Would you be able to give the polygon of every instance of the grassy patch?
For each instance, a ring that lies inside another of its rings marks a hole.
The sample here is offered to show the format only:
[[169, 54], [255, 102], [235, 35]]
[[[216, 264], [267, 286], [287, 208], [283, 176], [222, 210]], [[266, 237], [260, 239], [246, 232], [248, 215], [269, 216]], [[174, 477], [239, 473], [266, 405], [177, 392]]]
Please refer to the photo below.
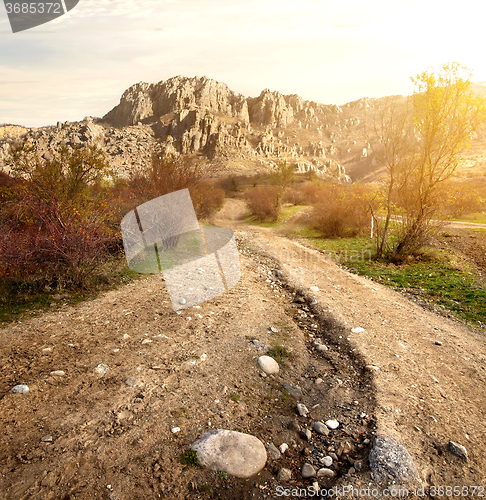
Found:
[[248, 224], [255, 225], [262, 227], [267, 227], [277, 229], [281, 228], [289, 218], [299, 211], [309, 207], [302, 205], [296, 205], [294, 206], [287, 206], [283, 207], [281, 211], [277, 221], [266, 221], [262, 222], [254, 215], [250, 215], [245, 218], [245, 220]]
[[185, 465], [188, 465], [196, 467], [199, 465], [196, 451], [192, 449], [190, 449], [180, 455], [181, 463]]
[[239, 402], [241, 397], [240, 396], [238, 393], [232, 393], [231, 395], [230, 393], [229, 399], [234, 402], [237, 403]]
[[368, 238], [344, 238], [335, 240], [313, 239], [309, 241], [316, 247], [329, 253], [330, 257], [346, 267], [370, 278], [382, 284], [406, 291], [418, 296], [424, 300], [454, 313], [460, 318], [473, 326], [486, 328], [486, 289], [474, 270], [467, 265], [461, 263], [455, 255], [447, 252], [435, 249], [428, 249], [417, 259], [408, 263], [399, 265], [372, 260], [372, 256], [374, 248], [373, 241]]
[[285, 358], [289, 357], [289, 353], [286, 347], [284, 347], [278, 344], [277, 344], [268, 350], [267, 355], [271, 357], [280, 364], [282, 364]]

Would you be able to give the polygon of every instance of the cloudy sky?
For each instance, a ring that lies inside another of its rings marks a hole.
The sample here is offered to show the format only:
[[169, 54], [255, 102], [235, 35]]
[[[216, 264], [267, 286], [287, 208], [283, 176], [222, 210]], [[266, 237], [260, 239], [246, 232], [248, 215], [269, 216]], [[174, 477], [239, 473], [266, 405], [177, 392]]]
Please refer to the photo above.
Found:
[[234, 91], [247, 96], [257, 96], [265, 88], [323, 103], [343, 104], [359, 98], [412, 93], [411, 77], [431, 66], [437, 69], [446, 62], [457, 61], [472, 69], [474, 81], [486, 81], [486, 58], [484, 54], [484, 18], [480, 2], [469, 0], [459, 2], [426, 0], [81, 0], [73, 10], [54, 21], [23, 32], [12, 34], [4, 4], [0, 1], [0, 123], [13, 123], [33, 127], [83, 119], [87, 115], [102, 116], [118, 103], [123, 90], [140, 81], [157, 82], [175, 76], [207, 76], [227, 84]]

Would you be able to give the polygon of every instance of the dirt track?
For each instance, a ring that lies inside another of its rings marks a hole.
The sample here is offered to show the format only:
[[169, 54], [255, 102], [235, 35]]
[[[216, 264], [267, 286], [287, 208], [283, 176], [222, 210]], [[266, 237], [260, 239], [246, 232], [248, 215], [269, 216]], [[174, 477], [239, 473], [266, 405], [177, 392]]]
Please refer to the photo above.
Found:
[[[424, 309], [398, 293], [360, 277], [345, 272], [321, 254], [266, 230], [251, 228], [237, 221], [243, 207], [230, 201], [216, 222], [232, 226], [241, 240], [242, 279], [230, 292], [178, 315], [172, 310], [161, 276], [152, 276], [77, 306], [59, 305], [47, 314], [5, 327], [1, 332], [0, 416], [2, 435], [0, 450], [0, 498], [12, 499], [103, 498], [117, 499], [184, 498], [274, 498], [276, 469], [283, 466], [292, 468], [298, 485], [300, 466], [314, 455], [305, 456], [306, 443], [286, 427], [291, 420], [309, 423], [295, 413], [295, 401], [281, 390], [284, 381], [301, 387], [313, 420], [335, 418], [343, 424], [327, 443], [311, 442], [316, 451], [338, 449], [343, 440], [352, 439], [354, 451], [348, 459], [339, 455], [337, 484], [368, 484], [371, 480], [365, 457], [369, 449], [364, 438], [376, 431], [391, 435], [407, 447], [419, 468], [424, 485], [484, 485], [485, 470], [486, 344], [484, 335]], [[211, 471], [183, 466], [179, 457], [202, 432], [214, 427], [244, 430], [278, 446], [284, 441], [290, 444], [288, 455], [269, 465], [260, 475], [248, 481], [225, 478]], [[292, 355], [284, 360], [279, 376], [261, 378], [256, 362], [260, 354], [251, 339], [257, 339], [264, 344], [285, 346]], [[468, 463], [447, 451], [449, 439], [463, 445], [468, 449]], [[290, 289], [276, 279], [276, 264], [258, 252], [258, 247], [275, 256], [281, 264], [281, 275], [290, 281]], [[329, 353], [316, 354], [311, 341], [320, 337], [329, 347]], [[31, 389], [25, 396], [8, 392], [17, 383], [26, 383]], [[101, 362], [110, 368], [104, 376], [92, 371]], [[314, 306], [294, 292], [301, 287]], [[365, 461], [361, 473], [350, 466], [358, 461]], [[49, 375], [54, 370], [64, 370], [65, 376]], [[124, 383], [132, 376], [133, 387]], [[350, 332], [360, 326], [364, 331]]]

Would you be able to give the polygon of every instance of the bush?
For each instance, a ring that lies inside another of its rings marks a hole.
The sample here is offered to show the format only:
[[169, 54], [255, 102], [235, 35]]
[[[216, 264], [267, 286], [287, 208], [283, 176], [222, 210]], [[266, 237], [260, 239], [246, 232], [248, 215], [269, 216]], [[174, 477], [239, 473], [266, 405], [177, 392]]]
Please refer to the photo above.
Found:
[[311, 205], [317, 202], [319, 199], [321, 191], [318, 185], [313, 182], [307, 181], [294, 187], [287, 189], [283, 197], [283, 203], [290, 203], [293, 205]]
[[196, 214], [199, 218], [207, 219], [218, 210], [222, 207], [225, 199], [225, 191], [216, 185], [216, 184], [209, 181], [201, 181], [199, 184], [189, 189]]
[[245, 197], [249, 205], [253, 215], [254, 215], [261, 221], [276, 221], [278, 218], [280, 210], [279, 201], [279, 195], [278, 188], [273, 186], [263, 186], [250, 189], [245, 193]]
[[313, 212], [310, 221], [310, 225], [320, 232], [325, 238], [351, 237], [363, 234], [369, 230], [370, 222], [370, 191], [365, 187], [361, 185], [327, 184], [320, 189], [319, 200], [314, 206]]
[[89, 277], [98, 265], [107, 258], [111, 244], [116, 238], [116, 233], [106, 224], [110, 217], [110, 211], [103, 197], [93, 197], [92, 185], [108, 172], [108, 165], [101, 150], [91, 146], [70, 151], [63, 149], [49, 160], [41, 159], [31, 147], [23, 145], [13, 150], [11, 158], [12, 170], [17, 179], [2, 178], [2, 196], [0, 200], [0, 278], [33, 282], [41, 286], [54, 286], [58, 288], [69, 286], [85, 286]]

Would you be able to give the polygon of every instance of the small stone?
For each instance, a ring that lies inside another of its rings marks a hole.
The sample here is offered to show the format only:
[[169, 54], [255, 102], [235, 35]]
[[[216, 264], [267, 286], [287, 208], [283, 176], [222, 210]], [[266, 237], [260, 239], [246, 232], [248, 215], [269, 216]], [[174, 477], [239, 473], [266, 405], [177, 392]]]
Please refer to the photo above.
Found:
[[109, 368], [107, 365], [103, 364], [98, 364], [93, 370], [93, 372], [99, 374], [103, 375], [107, 373], [109, 369]]
[[142, 344], [148, 344], [153, 342], [153, 340], [151, 339], [144, 339], [142, 342]]
[[374, 365], [366, 365], [366, 367], [365, 368], [370, 371], [379, 371], [380, 369], [380, 368]]
[[319, 344], [316, 348], [317, 351], [319, 352], [323, 352], [328, 351], [328, 347], [327, 346], [323, 344]]
[[327, 456], [320, 458], [319, 461], [322, 464], [326, 467], [330, 467], [333, 463], [333, 461], [332, 457], [328, 456]]
[[351, 332], [356, 334], [358, 333], [362, 333], [366, 330], [364, 328], [360, 327], [356, 327], [351, 329]]
[[332, 470], [328, 468], [320, 468], [317, 473], [317, 477], [326, 478], [334, 478], [336, 475], [336, 473]]
[[457, 456], [467, 461], [468, 459], [468, 454], [466, 448], [463, 446], [453, 442], [454, 441], [450, 441], [449, 444], [449, 448], [452, 453]]
[[179, 304], [181, 305], [185, 305], [186, 303], [186, 299], [182, 298], [179, 300]]
[[28, 393], [30, 389], [29, 388], [28, 386], [23, 384], [21, 384], [14, 386], [11, 390], [11, 392], [16, 393], [24, 394]]
[[361, 460], [356, 460], [354, 463], [354, 467], [356, 470], [357, 471], [362, 471], [364, 467], [363, 461]]
[[58, 370], [50, 372], [50, 375], [53, 376], [64, 376], [65, 374], [65, 372], [61, 370]]
[[273, 443], [268, 443], [267, 446], [267, 454], [269, 459], [272, 460], [278, 460], [282, 457], [280, 452]]
[[279, 447], [280, 453], [283, 454], [287, 451], [288, 447], [288, 444], [286, 443], [282, 443]]
[[291, 480], [292, 474], [291, 470], [286, 468], [282, 468], [278, 471], [277, 476], [278, 481], [282, 482], [286, 482], [290, 480]]
[[142, 385], [142, 383], [140, 379], [133, 377], [129, 377], [125, 380], [125, 384], [130, 387], [137, 387]]
[[310, 430], [308, 429], [302, 429], [300, 433], [300, 436], [308, 441], [310, 441], [312, 437], [312, 434]]
[[288, 383], [283, 383], [283, 387], [287, 393], [294, 397], [294, 398], [299, 400], [301, 399], [303, 395], [302, 391], [299, 387], [295, 386], [292, 385]]
[[354, 448], [353, 444], [349, 441], [348, 440], [344, 440], [340, 445], [338, 449], [337, 454], [339, 456], [347, 455], [352, 452]]
[[202, 354], [200, 357], [200, 358], [201, 361], [205, 361], [207, 359], [207, 355], [206, 354]]
[[318, 434], [327, 436], [329, 434], [329, 430], [327, 426], [321, 422], [314, 422], [313, 427], [312, 425], [313, 428]]
[[319, 288], [316, 286], [312, 286], [311, 288], [310, 286], [310, 291], [313, 292], [319, 292]]
[[347, 475], [349, 476], [355, 473], [356, 471], [357, 470], [353, 467], [351, 467], [348, 471]]
[[318, 378], [315, 380], [315, 384], [318, 385], [323, 383], [323, 379], [322, 378]]
[[327, 420], [325, 423], [325, 424], [329, 429], [334, 430], [338, 428], [339, 426], [339, 422], [336, 420]]
[[309, 411], [305, 405], [300, 403], [298, 404], [297, 405], [297, 410], [300, 416], [306, 417], [309, 412]]
[[435, 345], [436, 345], [440, 346], [444, 344], [440, 341], [435, 341]]
[[294, 420], [291, 420], [288, 425], [288, 429], [291, 430], [299, 432], [301, 428], [298, 422]]
[[277, 362], [272, 358], [268, 356], [262, 356], [258, 358], [258, 363], [261, 369], [267, 374], [277, 374], [279, 371], [279, 366]]
[[41, 438], [42, 443], [43, 442], [52, 442], [53, 440], [52, 436], [51, 435], [47, 435]]
[[279, 329], [273, 326], [271, 326], [270, 329], [273, 333], [279, 333], [280, 331]]
[[181, 431], [182, 430], [178, 427], [173, 427], [172, 429], [171, 427], [171, 431], [174, 435], [175, 434]]
[[316, 476], [316, 472], [313, 466], [309, 464], [305, 463], [302, 468], [302, 476], [304, 479], [314, 477]]

